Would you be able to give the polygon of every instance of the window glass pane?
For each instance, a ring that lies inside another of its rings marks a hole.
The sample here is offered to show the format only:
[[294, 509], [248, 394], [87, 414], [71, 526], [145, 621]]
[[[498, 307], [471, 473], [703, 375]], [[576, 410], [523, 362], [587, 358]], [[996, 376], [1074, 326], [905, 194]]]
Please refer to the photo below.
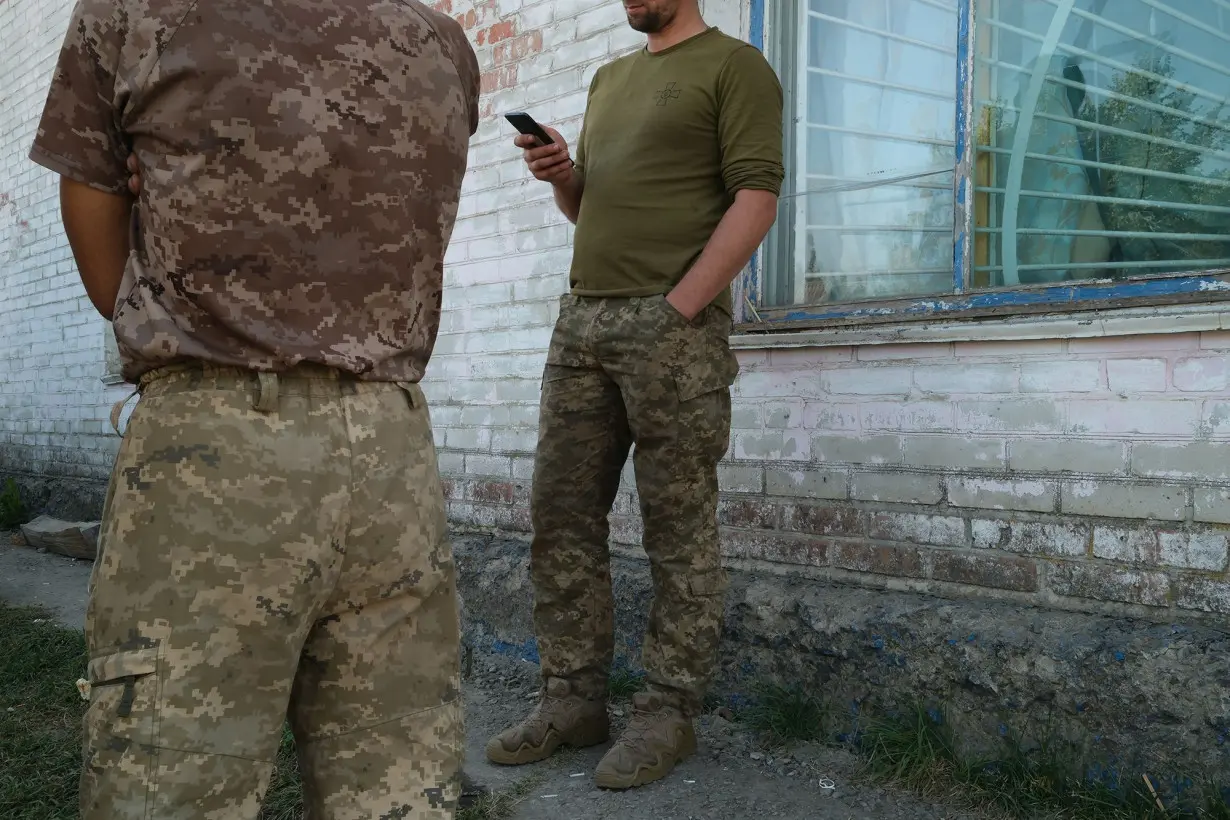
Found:
[[975, 288], [1140, 276], [1230, 266], [1230, 1], [1213, 0], [979, 0], [974, 87], [976, 106]]
[[952, 290], [953, 185], [957, 34], [956, 0], [801, 0], [797, 33], [797, 82], [795, 150], [780, 225], [793, 227], [790, 259], [784, 262], [794, 276], [791, 285], [776, 292], [778, 304], [821, 304], [944, 293]]

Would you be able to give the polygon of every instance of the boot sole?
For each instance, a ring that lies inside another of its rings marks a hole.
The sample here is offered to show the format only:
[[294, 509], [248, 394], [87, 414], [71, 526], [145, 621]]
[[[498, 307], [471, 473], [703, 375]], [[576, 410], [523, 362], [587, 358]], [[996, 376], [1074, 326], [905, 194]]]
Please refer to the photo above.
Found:
[[550, 757], [559, 749], [564, 746], [580, 749], [595, 746], [608, 742], [610, 737], [609, 725], [603, 728], [563, 735], [553, 728], [549, 730], [542, 743], [537, 745], [524, 744], [515, 751], [510, 752], [497, 742], [490, 743], [485, 751], [489, 761], [499, 765], [512, 766], [525, 765], [542, 761]]
[[595, 783], [598, 788], [609, 790], [626, 790], [640, 787], [664, 778], [679, 764], [696, 753], [697, 747], [694, 731], [684, 735], [676, 752], [661, 759], [653, 765], [640, 765], [631, 776], [601, 773], [595, 774]]

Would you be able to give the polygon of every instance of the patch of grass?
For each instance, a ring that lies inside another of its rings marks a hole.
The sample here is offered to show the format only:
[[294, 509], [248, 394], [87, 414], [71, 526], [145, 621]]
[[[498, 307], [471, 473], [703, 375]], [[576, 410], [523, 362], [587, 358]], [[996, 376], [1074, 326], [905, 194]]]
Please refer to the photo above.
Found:
[[263, 803], [260, 820], [299, 820], [303, 815], [303, 796], [293, 736], [288, 725], [285, 725], [275, 765], [275, 771]]
[[826, 708], [820, 699], [798, 687], [784, 687], [774, 684], [764, 684], [757, 688], [751, 706], [742, 712], [740, 716], [749, 727], [761, 734], [766, 741], [777, 744], [815, 741], [823, 738], [826, 715]]
[[85, 704], [74, 684], [85, 671], [86, 652], [83, 634], [56, 626], [48, 613], [38, 608], [12, 607], [0, 601], [0, 816], [10, 820], [46, 820], [77, 817], [77, 794], [81, 762], [80, 742]]
[[21, 498], [19, 489], [14, 479], [8, 478], [0, 492], [0, 529], [14, 529], [28, 521], [28, 513]]
[[872, 774], [930, 797], [952, 799], [1011, 818], [1053, 818], [1069, 820], [1230, 820], [1230, 808], [1216, 789], [1190, 788], [1182, 799], [1168, 797], [1157, 778], [1150, 781], [1160, 796], [1162, 805], [1139, 774], [1120, 781], [1116, 778], [1080, 778], [1074, 773], [1090, 769], [1079, 765], [1085, 751], [1068, 744], [1047, 741], [1028, 747], [1018, 735], [1006, 733], [1000, 753], [988, 759], [971, 759], [960, 754], [942, 711], [918, 706], [904, 714], [873, 718], [865, 723], [858, 745]]
[[645, 682], [643, 673], [638, 673], [626, 667], [621, 667], [613, 670], [610, 675], [608, 683], [608, 692], [611, 700], [627, 700], [645, 689]]

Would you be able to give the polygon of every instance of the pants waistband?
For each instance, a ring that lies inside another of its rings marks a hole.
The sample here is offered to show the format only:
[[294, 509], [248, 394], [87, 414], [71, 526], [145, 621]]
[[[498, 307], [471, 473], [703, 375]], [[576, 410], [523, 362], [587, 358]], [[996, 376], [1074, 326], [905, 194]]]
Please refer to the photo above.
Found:
[[376, 393], [400, 389], [407, 394], [413, 406], [417, 407], [425, 403], [418, 383], [402, 382], [364, 381], [351, 373], [319, 364], [303, 363], [279, 373], [258, 371], [240, 367], [195, 362], [163, 366], [148, 372], [140, 378], [136, 391], [142, 398], [200, 389], [242, 391], [252, 396], [253, 408], [262, 412], [276, 411], [280, 396], [294, 396], [326, 399], [349, 395]]

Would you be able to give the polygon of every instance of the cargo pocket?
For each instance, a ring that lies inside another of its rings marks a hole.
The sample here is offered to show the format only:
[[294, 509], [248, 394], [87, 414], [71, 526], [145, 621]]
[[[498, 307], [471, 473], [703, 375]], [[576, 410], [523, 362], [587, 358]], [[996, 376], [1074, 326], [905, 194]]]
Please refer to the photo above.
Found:
[[692, 361], [686, 361], [672, 368], [674, 379], [680, 402], [685, 403], [715, 391], [729, 389], [738, 375], [739, 367], [737, 360], [732, 351], [727, 349], [718, 354], [715, 350], [714, 355], [689, 357]]
[[84, 720], [84, 764], [80, 787], [80, 803], [83, 817], [90, 818], [118, 816], [152, 818], [151, 800], [155, 791], [160, 691], [159, 681], [160, 645], [146, 648], [119, 652], [91, 660], [88, 665], [89, 703]]
[[689, 588], [692, 594], [697, 597], [710, 597], [724, 595], [728, 586], [728, 578], [724, 569], [720, 568], [698, 573], [689, 577], [688, 582]]
[[118, 652], [89, 661], [87, 679], [90, 686], [89, 705], [86, 716], [87, 739], [91, 741], [115, 737], [147, 744], [153, 744], [158, 712], [157, 704], [159, 688], [157, 675], [161, 652], [161, 644], [152, 647]]

